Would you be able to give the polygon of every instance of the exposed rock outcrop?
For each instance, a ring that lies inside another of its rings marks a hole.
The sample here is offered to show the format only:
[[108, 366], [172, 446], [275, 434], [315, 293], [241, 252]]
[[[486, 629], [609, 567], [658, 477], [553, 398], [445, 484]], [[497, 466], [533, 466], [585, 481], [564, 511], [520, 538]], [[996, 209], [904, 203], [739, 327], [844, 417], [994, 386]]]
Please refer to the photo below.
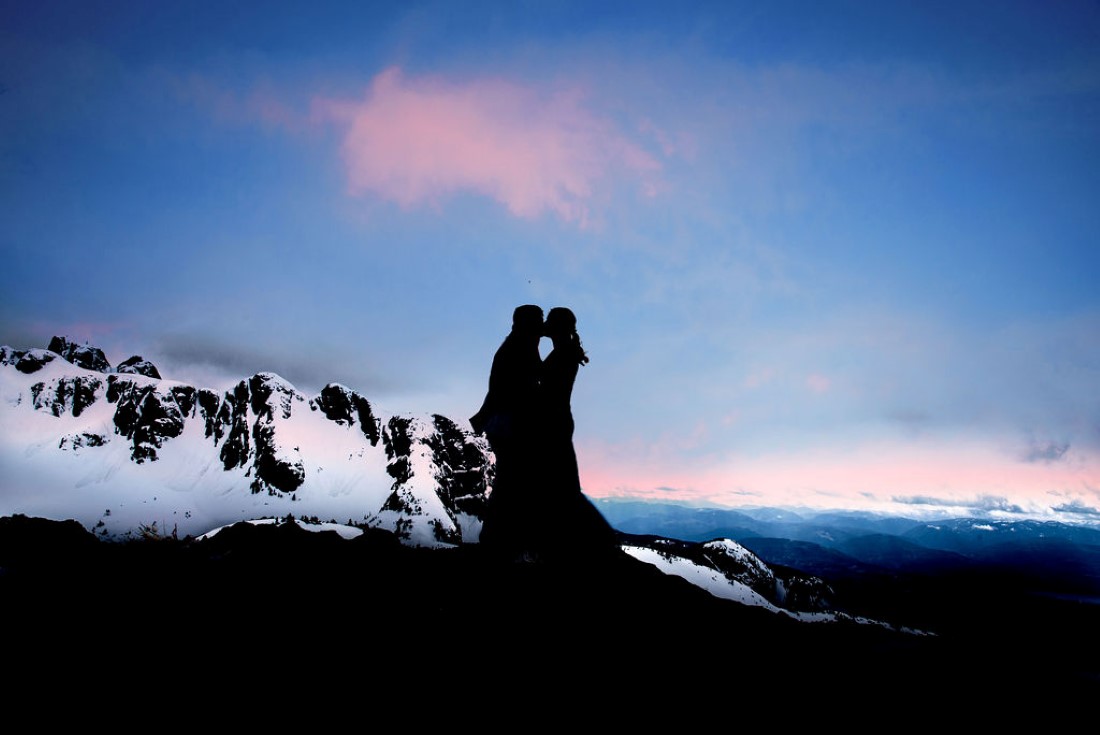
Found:
[[138, 374], [158, 379], [162, 377], [154, 364], [143, 358], [135, 355], [121, 362], [117, 367], [117, 373]]
[[70, 362], [86, 369], [105, 373], [111, 371], [111, 366], [104, 353], [100, 348], [86, 345], [81, 345], [71, 342], [67, 337], [54, 336], [48, 345], [48, 349]]

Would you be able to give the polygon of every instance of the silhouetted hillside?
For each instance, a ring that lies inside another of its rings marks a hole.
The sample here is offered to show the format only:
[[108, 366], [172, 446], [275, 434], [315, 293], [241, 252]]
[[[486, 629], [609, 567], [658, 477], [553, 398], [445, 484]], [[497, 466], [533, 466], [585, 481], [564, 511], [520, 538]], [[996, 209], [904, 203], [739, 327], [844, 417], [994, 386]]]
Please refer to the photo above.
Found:
[[[1047, 661], [1048, 651], [1031, 648], [1031, 631], [1019, 630], [998, 649], [974, 650], [972, 640], [899, 633], [874, 625], [800, 623], [767, 611], [716, 598], [697, 587], [619, 552], [552, 563], [524, 563], [492, 558], [475, 544], [440, 550], [408, 547], [389, 531], [373, 530], [349, 541], [332, 532], [307, 532], [292, 524], [261, 526], [236, 524], [205, 540], [148, 539], [125, 542], [100, 541], [77, 525], [17, 516], [0, 519], [0, 587], [7, 630], [21, 631], [8, 650], [8, 667], [31, 672], [98, 661], [100, 670], [134, 676], [133, 664], [162, 663], [157, 674], [173, 681], [202, 675], [227, 682], [258, 677], [275, 688], [315, 681], [325, 661], [341, 660], [361, 679], [470, 692], [524, 689], [530, 696], [552, 696], [614, 680], [646, 682], [662, 691], [712, 696], [785, 695], [792, 690], [806, 696], [858, 691], [864, 696], [895, 697], [933, 681], [948, 688], [977, 681], [1032, 690], [1089, 686], [1094, 680], [1062, 662], [1037, 677], [1034, 666]], [[1052, 647], [1053, 662], [1066, 650]]]

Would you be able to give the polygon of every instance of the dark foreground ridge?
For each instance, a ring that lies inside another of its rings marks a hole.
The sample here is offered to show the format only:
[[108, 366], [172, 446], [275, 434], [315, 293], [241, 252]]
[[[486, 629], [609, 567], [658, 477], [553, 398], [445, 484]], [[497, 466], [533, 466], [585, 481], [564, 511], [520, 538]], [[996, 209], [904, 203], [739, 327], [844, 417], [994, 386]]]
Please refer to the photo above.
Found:
[[100, 677], [134, 675], [156, 661], [156, 675], [182, 681], [218, 676], [234, 681], [298, 687], [332, 665], [350, 666], [358, 683], [377, 676], [418, 688], [525, 690], [529, 696], [620, 683], [690, 696], [889, 697], [902, 701], [990, 687], [1006, 692], [1095, 690], [1098, 680], [1066, 664], [1064, 649], [1021, 656], [1009, 640], [999, 649], [852, 623], [809, 624], [719, 598], [622, 553], [533, 563], [494, 559], [476, 545], [437, 550], [406, 547], [391, 533], [375, 529], [349, 541], [332, 532], [309, 532], [292, 523], [263, 526], [238, 523], [205, 540], [163, 538], [120, 542], [100, 541], [78, 523], [12, 516], [0, 518], [0, 597], [5, 631], [13, 632], [5, 652], [8, 672], [65, 671], [94, 662]]

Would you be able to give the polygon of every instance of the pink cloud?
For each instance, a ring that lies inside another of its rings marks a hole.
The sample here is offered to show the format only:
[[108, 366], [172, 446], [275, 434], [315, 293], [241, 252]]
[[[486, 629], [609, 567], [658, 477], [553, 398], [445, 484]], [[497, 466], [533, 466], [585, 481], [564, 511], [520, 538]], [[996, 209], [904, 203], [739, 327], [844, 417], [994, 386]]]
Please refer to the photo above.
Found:
[[630, 174], [645, 195], [655, 192], [660, 163], [645, 150], [625, 137], [612, 122], [586, 109], [582, 95], [575, 90], [546, 91], [493, 78], [458, 82], [426, 77], [408, 78], [396, 67], [377, 74], [363, 99], [354, 101], [319, 99], [314, 102], [314, 119], [346, 125], [342, 150], [351, 194], [370, 194], [406, 207], [437, 203], [445, 196], [466, 190], [499, 200], [515, 216], [532, 219], [548, 212], [583, 227], [590, 222], [595, 205], [615, 183], [612, 174]]
[[818, 394], [822, 394], [829, 391], [832, 384], [830, 379], [826, 376], [817, 373], [809, 375], [806, 379], [806, 385], [809, 390]]

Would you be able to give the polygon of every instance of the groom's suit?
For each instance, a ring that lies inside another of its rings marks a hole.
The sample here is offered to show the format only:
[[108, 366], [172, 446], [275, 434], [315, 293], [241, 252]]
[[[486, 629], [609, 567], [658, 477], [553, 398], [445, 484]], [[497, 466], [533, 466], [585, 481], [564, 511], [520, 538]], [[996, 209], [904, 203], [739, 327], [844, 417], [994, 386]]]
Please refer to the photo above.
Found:
[[536, 410], [538, 384], [541, 365], [538, 344], [541, 335], [542, 311], [538, 306], [520, 306], [514, 313], [512, 330], [495, 353], [490, 374], [488, 391], [480, 410], [469, 419], [474, 432], [486, 435], [496, 459], [495, 475], [481, 538], [482, 542], [508, 546], [521, 530], [530, 509], [531, 494], [530, 477], [535, 468]]

